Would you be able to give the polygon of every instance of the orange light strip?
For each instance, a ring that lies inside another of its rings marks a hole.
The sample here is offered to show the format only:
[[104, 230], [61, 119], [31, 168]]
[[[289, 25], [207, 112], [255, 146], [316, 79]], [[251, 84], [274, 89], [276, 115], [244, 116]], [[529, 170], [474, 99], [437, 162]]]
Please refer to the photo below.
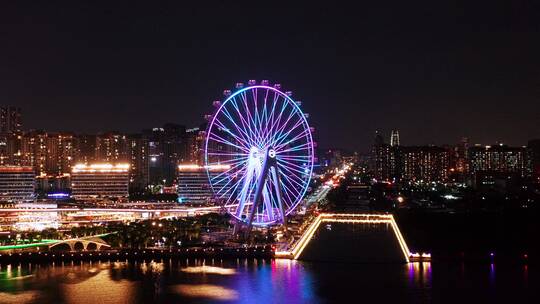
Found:
[[222, 164], [201, 166], [196, 164], [181, 164], [179, 165], [178, 166], [178, 170], [181, 171], [191, 171], [205, 169], [211, 171], [223, 170], [227, 170], [231, 168], [231, 166], [230, 165]]
[[320, 214], [307, 229], [291, 251], [281, 251], [275, 252], [275, 257], [298, 259], [305, 248], [310, 241], [322, 222], [354, 223], [373, 224], [389, 224], [391, 225], [407, 263], [409, 263], [411, 254], [405, 241], [392, 214], [385, 214], [381, 215], [373, 214], [339, 214], [327, 213], [325, 214]]
[[73, 168], [72, 172], [74, 173], [81, 172], [128, 172], [130, 165], [127, 163], [119, 163], [114, 165], [109, 163], [98, 163], [94, 164], [76, 164]]

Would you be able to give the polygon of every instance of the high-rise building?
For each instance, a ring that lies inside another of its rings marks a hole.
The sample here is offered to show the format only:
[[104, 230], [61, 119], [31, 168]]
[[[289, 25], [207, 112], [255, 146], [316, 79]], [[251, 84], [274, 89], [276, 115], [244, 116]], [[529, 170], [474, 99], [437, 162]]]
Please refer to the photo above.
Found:
[[46, 138], [46, 163], [45, 172], [50, 175], [61, 175], [70, 173], [76, 157], [76, 149], [73, 135], [68, 133], [63, 134], [59, 133], [57, 134], [48, 134]]
[[78, 164], [73, 167], [71, 178], [72, 194], [74, 198], [79, 199], [106, 198], [126, 198], [129, 194], [129, 163], [123, 163], [111, 164], [109, 163], [98, 163], [94, 164]]
[[22, 133], [22, 121], [21, 108], [13, 106], [0, 106], [0, 133]]
[[377, 131], [375, 138], [375, 142], [372, 151], [372, 166], [373, 176], [376, 180], [383, 181], [389, 181], [398, 179], [400, 177], [399, 170], [399, 161], [400, 157], [399, 152], [399, 146], [395, 146], [393, 147], [385, 143], [383, 138]]
[[101, 134], [96, 137], [95, 159], [99, 162], [125, 162], [130, 159], [129, 146], [129, 142], [126, 135], [117, 133], [104, 133], [106, 134]]
[[21, 161], [21, 145], [22, 135], [14, 133], [5, 133], [0, 135], [0, 165], [16, 165], [14, 166], [20, 165]]
[[130, 160], [129, 158], [130, 166], [130, 184], [132, 189], [141, 191], [148, 185], [149, 181], [149, 166], [148, 143], [146, 139], [140, 134], [137, 134], [128, 136], [129, 146]]
[[469, 147], [469, 139], [465, 137], [463, 137], [460, 142], [456, 148], [456, 159], [454, 168], [456, 172], [457, 172], [462, 175], [467, 175], [469, 172], [469, 155], [468, 151]]
[[48, 150], [47, 152], [47, 134], [43, 131], [32, 131], [24, 134], [21, 140], [21, 166], [28, 166], [33, 168], [36, 175], [46, 175]]
[[534, 139], [536, 140], [531, 140], [528, 142], [527, 149], [528, 166], [529, 176], [531, 176], [535, 181], [540, 183], [540, 139]]
[[427, 183], [432, 182], [445, 182], [448, 178], [449, 156], [449, 152], [446, 148], [431, 146], [413, 146], [409, 147], [401, 147], [401, 161], [402, 179], [409, 181], [419, 181]]
[[77, 152], [76, 161], [79, 163], [91, 163], [96, 161], [96, 153], [97, 135], [80, 134], [76, 136], [76, 143], [77, 149], [76, 147]]
[[206, 134], [205, 128], [200, 127], [190, 129], [186, 130], [186, 150], [184, 162], [196, 164], [204, 164], [204, 146]]
[[0, 202], [12, 202], [17, 203], [34, 201], [35, 197], [35, 175], [32, 167], [10, 166], [0, 166]]
[[475, 174], [480, 171], [487, 171], [503, 173], [513, 173], [518, 174], [523, 177], [527, 174], [526, 147], [511, 147], [501, 144], [490, 146], [481, 146], [477, 145], [468, 149], [470, 174]]
[[398, 130], [393, 130], [391, 131], [390, 146], [395, 147], [400, 146], [400, 143], [399, 134]]
[[177, 165], [186, 160], [186, 131], [184, 126], [173, 124], [166, 124], [161, 128], [155, 128], [143, 131], [143, 137], [147, 140], [148, 144], [149, 170], [149, 180], [150, 184], [161, 184], [170, 185], [175, 181], [176, 175]]

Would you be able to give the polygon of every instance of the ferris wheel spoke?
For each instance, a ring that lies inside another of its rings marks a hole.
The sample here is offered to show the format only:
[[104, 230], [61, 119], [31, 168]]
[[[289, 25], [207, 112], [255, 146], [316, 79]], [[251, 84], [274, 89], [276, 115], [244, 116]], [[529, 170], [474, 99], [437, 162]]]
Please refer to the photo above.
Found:
[[[243, 147], [244, 149], [249, 151], [249, 146], [247, 146], [245, 141], [240, 138], [236, 135], [232, 133], [227, 130], [226, 131], [228, 135], [232, 136], [232, 140], [233, 138], [236, 144], [237, 143]], [[222, 126], [217, 125], [220, 127]]]
[[[242, 180], [242, 178], [240, 178], [235, 182], [234, 182], [232, 186], [225, 190], [220, 196], [220, 198], [223, 198], [226, 194], [230, 192], [231, 194], [228, 199], [227, 202], [232, 198], [236, 198], [235, 194], [237, 189], [240, 184]], [[224, 189], [223, 187], [222, 189]], [[232, 182], [232, 179], [231, 180]], [[219, 192], [218, 193], [219, 195]]]
[[237, 103], [236, 97], [235, 97], [231, 99], [231, 102], [237, 113], [244, 128], [245, 129], [249, 132], [250, 144], [255, 144], [255, 142], [256, 136], [251, 127], [251, 123], [245, 120], [247, 119], [242, 114], [240, 110], [240, 108]]
[[[218, 190], [217, 190], [215, 195], [220, 198], [222, 198], [222, 196], [220, 195], [225, 189], [225, 193], [229, 191], [231, 187], [228, 185], [234, 180], [230, 179], [225, 183], [226, 184], [220, 186]], [[219, 185], [220, 182], [215, 182], [216, 185]]]
[[[266, 140], [268, 141], [272, 141], [275, 137], [274, 133], [276, 128], [279, 127], [279, 123], [280, 123], [284, 112], [287, 107], [288, 104], [285, 102], [283, 102], [280, 110], [278, 116], [272, 119], [271, 125], [269, 129], [268, 136]], [[279, 96], [276, 96], [277, 99], [276, 104], [279, 100]]]
[[216, 181], [216, 183], [218, 183], [224, 179], [228, 177], [230, 177], [230, 175], [228, 175], [228, 173], [239, 168], [243, 168], [243, 166], [245, 166], [246, 161], [240, 161], [235, 164], [236, 165], [231, 165], [231, 167], [227, 170], [223, 172], [222, 172], [215, 176], [211, 178], [211, 182], [212, 181], [223, 176], [226, 176], [221, 179]]
[[217, 142], [228, 145], [234, 147], [235, 147], [247, 153], [249, 153], [249, 150], [246, 148], [233, 143], [227, 140], [222, 138], [216, 134], [214, 133], [210, 134], [209, 133], [209, 138]]
[[[290, 147], [286, 147], [288, 148], [284, 150], [280, 150], [279, 153], [290, 153], [302, 151], [312, 151], [311, 143], [305, 143], [295, 146]], [[283, 148], [285, 148], [284, 146]]]
[[[230, 103], [236, 111], [236, 117], [238, 117], [242, 126], [242, 128], [240, 128], [246, 136], [246, 140], [247, 138], [249, 142], [249, 144], [252, 144], [251, 139], [252, 141], [253, 135], [252, 130], [248, 127], [249, 125], [245, 120], [242, 114], [241, 113], [235, 97], [233, 97], [230, 101]], [[232, 114], [231, 116], [227, 109], [227, 113], [231, 119], [232, 121]]]
[[209, 163], [212, 165], [227, 165], [232, 166], [238, 163], [243, 164], [247, 163], [247, 158], [238, 158], [234, 159], [220, 160], [219, 162], [215, 162]]
[[[295, 113], [296, 109], [293, 108], [293, 111], [290, 112], [289, 115], [286, 120], [275, 132], [272, 137], [273, 137], [273, 140], [272, 145], [274, 145], [276, 141], [278, 141], [281, 137], [282, 139], [283, 133], [281, 133], [285, 130], [289, 123], [289, 122], [294, 115], [295, 117]], [[290, 132], [292, 132], [293, 128], [291, 128]]]
[[294, 167], [300, 170], [302, 170], [307, 169], [303, 166], [298, 164], [297, 162], [289, 161], [282, 159], [280, 160], [282, 164], [289, 166]]
[[281, 153], [276, 156], [279, 159], [293, 160], [300, 161], [305, 161], [310, 160], [313, 158], [309, 155], [304, 155], [286, 154]]
[[[248, 149], [249, 149], [249, 147], [245, 145], [246, 142], [245, 138], [241, 135], [240, 136], [235, 134], [226, 126], [218, 119], [216, 118], [214, 122], [215, 122], [218, 127], [219, 127], [234, 138], [235, 138], [237, 142], [238, 142]], [[241, 136], [243, 137], [240, 137]]]
[[276, 105], [278, 104], [279, 96], [279, 95], [274, 92], [274, 96], [272, 104], [272, 109], [270, 114], [269, 117], [267, 125], [271, 126], [267, 128], [267, 137], [271, 132], [271, 130], [273, 126], [275, 113]]
[[[286, 145], [299, 139], [300, 139], [305, 136], [309, 136], [310, 132], [309, 128], [306, 128], [302, 120], [299, 120], [294, 126], [290, 128], [290, 130], [285, 133], [281, 134], [279, 138], [275, 141], [274, 146], [275, 147], [285, 146]], [[298, 130], [296, 129], [300, 126], [304, 127], [301, 131], [297, 132]], [[295, 131], [294, 133], [292, 132]]]
[[[275, 137], [276, 139], [273, 145], [276, 146], [282, 142], [282, 141], [286, 140], [289, 135], [294, 131], [296, 131], [299, 126], [303, 126], [303, 122], [301, 118], [296, 122], [296, 123], [291, 126], [287, 132], [284, 132], [286, 125], [284, 125], [284, 126]], [[310, 131], [306, 129], [302, 130], [305, 132], [309, 132]]]
[[[292, 185], [287, 185], [287, 180], [286, 175], [283, 175], [285, 180], [286, 180], [282, 185], [284, 191], [282, 191], [282, 192], [284, 196], [284, 203], [287, 207], [287, 209], [296, 201], [296, 197], [301, 193], [297, 191], [295, 195], [295, 191], [291, 190]], [[297, 189], [295, 188], [293, 187], [293, 189]]]
[[252, 95], [254, 108], [253, 115], [254, 130], [256, 131], [259, 138], [261, 138], [262, 134], [261, 133], [262, 131], [260, 127], [260, 122], [258, 106], [258, 90], [259, 89], [255, 88], [251, 91]]
[[[249, 134], [242, 128], [237, 124], [233, 118], [233, 117], [229, 111], [226, 107], [222, 107], [222, 112], [230, 122], [234, 125], [236, 129], [240, 134], [243, 139], [243, 141], [247, 144], [251, 145], [249, 138], [250, 139], [251, 138]], [[241, 123], [243, 124], [242, 120]]]
[[[298, 190], [299, 186], [294, 182], [293, 181], [286, 178], [285, 179], [286, 182], [283, 185], [283, 187], [288, 191], [283, 191], [288, 194], [288, 198], [287, 198], [286, 202], [293, 202], [297, 200], [295, 199], [293, 199], [301, 195], [301, 190]], [[302, 189], [304, 188], [299, 188]]]
[[299, 180], [302, 181], [305, 179], [301, 177], [307, 175], [305, 174], [307, 173], [302, 170], [290, 167], [288, 167], [282, 164], [278, 164], [282, 170], [284, 170], [288, 172]]
[[223, 197], [228, 193], [232, 194], [228, 197], [228, 198], [225, 204], [229, 204], [230, 206], [229, 202], [231, 201], [231, 198], [234, 204], [237, 199], [238, 199], [237, 190], [240, 184], [242, 183], [243, 179], [244, 178], [239, 178], [234, 184], [233, 186], [232, 186], [220, 196]]
[[285, 149], [286, 150], [280, 150], [279, 153], [284, 153], [297, 152], [303, 150], [311, 150], [311, 144], [309, 143], [305, 143], [303, 144]]
[[279, 166], [281, 171], [286, 172], [291, 175], [291, 178], [294, 178], [301, 182], [304, 181], [305, 172], [302, 170], [285, 166], [283, 163], [278, 165]]
[[208, 155], [223, 156], [230, 156], [243, 157], [247, 158], [248, 156], [247, 154], [243, 153], [233, 153], [213, 152], [209, 152]]
[[267, 105], [267, 101], [270, 90], [267, 89], [265, 92], [265, 95], [263, 99], [263, 108], [262, 112], [261, 119], [259, 126], [262, 130], [262, 134], [263, 142], [266, 137], [268, 129], [268, 118]]
[[245, 92], [242, 92], [240, 95], [242, 99], [245, 111], [247, 115], [247, 119], [250, 127], [254, 135], [254, 140], [257, 145], [261, 145], [259, 136], [258, 131], [256, 128], [256, 125], [254, 121], [253, 116], [249, 107], [247, 99]]

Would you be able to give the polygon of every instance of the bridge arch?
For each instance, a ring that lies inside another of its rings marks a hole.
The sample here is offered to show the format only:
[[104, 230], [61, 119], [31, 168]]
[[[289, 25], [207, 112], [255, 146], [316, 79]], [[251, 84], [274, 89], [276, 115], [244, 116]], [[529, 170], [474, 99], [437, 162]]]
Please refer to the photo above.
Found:
[[76, 241], [78, 242], [74, 242], [72, 246], [72, 250], [75, 251], [82, 251], [86, 250], [86, 247], [84, 243], [80, 241]]
[[90, 243], [87, 243], [86, 248], [87, 251], [94, 251], [98, 250], [98, 246], [97, 243], [92, 242], [88, 242]]

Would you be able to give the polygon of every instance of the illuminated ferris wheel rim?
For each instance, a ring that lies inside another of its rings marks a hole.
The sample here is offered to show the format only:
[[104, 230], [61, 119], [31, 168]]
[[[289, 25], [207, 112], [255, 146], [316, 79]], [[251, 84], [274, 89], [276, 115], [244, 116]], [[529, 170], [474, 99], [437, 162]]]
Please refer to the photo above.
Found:
[[[313, 139], [311, 129], [308, 123], [306, 116], [300, 108], [299, 104], [290, 97], [288, 93], [284, 93], [279, 89], [272, 86], [262, 84], [260, 85], [249, 85], [239, 89], [228, 96], [217, 108], [208, 125], [205, 143], [205, 164], [210, 166], [209, 155], [209, 144], [211, 140], [212, 131], [216, 128], [230, 133], [229, 129], [223, 128], [224, 124], [220, 121], [221, 127], [215, 121], [228, 105], [235, 102], [234, 106], [237, 107], [236, 102], [236, 98], [249, 91], [255, 91], [255, 95], [259, 89], [273, 92], [275, 95], [274, 103], [276, 103], [276, 98], [282, 98], [284, 106], [290, 105], [292, 109], [292, 115], [296, 116], [300, 119], [304, 134], [301, 136], [306, 138], [306, 144], [307, 155], [305, 160], [307, 172], [304, 172], [305, 177], [302, 181], [301, 190], [296, 194], [293, 202], [288, 202], [287, 207], [282, 213], [283, 218], [292, 212], [302, 200], [309, 187], [313, 170], [315, 156]], [[280, 150], [273, 146], [265, 146], [251, 145], [245, 153], [245, 157], [249, 159], [254, 150], [260, 154], [274, 154], [270, 158], [279, 157]], [[252, 223], [255, 225], [267, 225], [277, 222], [276, 218], [271, 220], [259, 220]], [[211, 186], [215, 193], [215, 186], [209, 171], [207, 171]], [[241, 221], [245, 221], [240, 215], [232, 213], [228, 210], [231, 215]], [[265, 125], [259, 126], [267, 128], [269, 121], [267, 120]], [[246, 103], [246, 96], [242, 98]], [[258, 100], [254, 100], [256, 105]], [[278, 163], [275, 168], [279, 168]], [[277, 175], [279, 180], [279, 172]]]

